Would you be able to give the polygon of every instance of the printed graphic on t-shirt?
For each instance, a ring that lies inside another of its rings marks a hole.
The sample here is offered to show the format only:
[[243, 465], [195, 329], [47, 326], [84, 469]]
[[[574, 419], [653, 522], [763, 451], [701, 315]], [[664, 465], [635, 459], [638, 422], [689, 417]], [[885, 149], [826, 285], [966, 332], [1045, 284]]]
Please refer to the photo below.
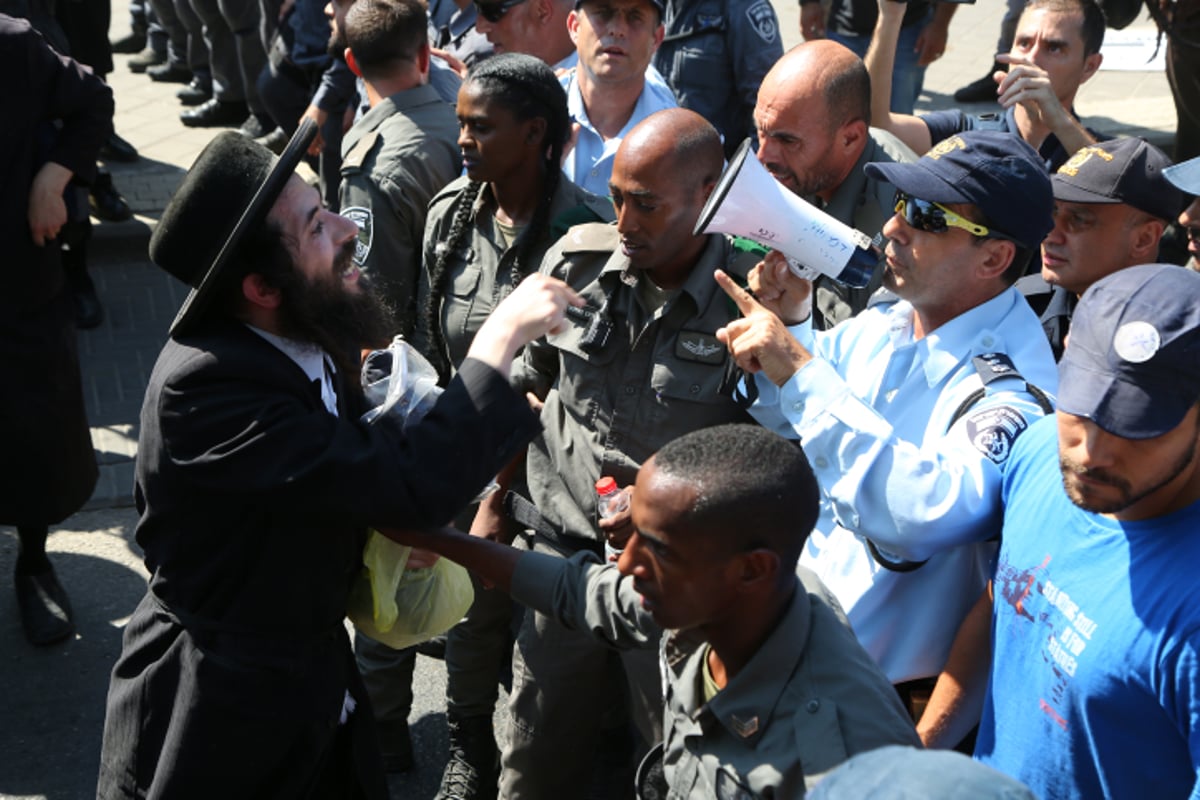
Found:
[[1067, 592], [1055, 583], [1050, 566], [1053, 558], [1048, 553], [1038, 566], [1023, 568], [1015, 566], [1003, 556], [998, 566], [994, 586], [996, 602], [1008, 604], [1014, 611], [1014, 624], [1005, 628], [1004, 635], [1011, 637], [1045, 636], [1042, 650], [1043, 668], [1051, 671], [1053, 679], [1047, 683], [1031, 675], [1034, 685], [1046, 683], [1050, 689], [1039, 701], [1039, 709], [1065, 731], [1068, 724], [1062, 712], [1069, 684], [1075, 677], [1081, 657], [1097, 629], [1097, 623]]

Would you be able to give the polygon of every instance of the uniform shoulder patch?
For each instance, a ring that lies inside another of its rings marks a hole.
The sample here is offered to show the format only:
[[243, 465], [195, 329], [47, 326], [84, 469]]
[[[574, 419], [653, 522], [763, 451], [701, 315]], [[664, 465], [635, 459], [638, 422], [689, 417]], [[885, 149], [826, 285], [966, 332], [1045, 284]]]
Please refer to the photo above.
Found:
[[615, 225], [604, 223], [588, 223], [571, 227], [561, 239], [561, 248], [563, 253], [600, 252], [612, 252], [619, 244], [619, 236]]
[[1006, 461], [1017, 437], [1029, 426], [1021, 412], [1010, 406], [1004, 405], [979, 410], [966, 418], [966, 432], [973, 446], [997, 465]]
[[362, 137], [348, 153], [342, 164], [343, 168], [356, 169], [360, 169], [363, 163], [372, 150], [379, 139], [379, 131], [372, 131]]
[[973, 357], [972, 361], [978, 375], [985, 386], [998, 379], [1012, 377], [1021, 378], [1020, 374], [1010, 358], [1004, 353], [990, 352]]
[[370, 253], [373, 237], [373, 214], [369, 208], [356, 206], [342, 209], [340, 215], [354, 222], [358, 228], [354, 252], [352, 259], [356, 266], [363, 267]]
[[773, 43], [778, 35], [778, 19], [773, 8], [768, 0], [759, 0], [746, 8], [746, 14], [754, 30], [765, 43]]

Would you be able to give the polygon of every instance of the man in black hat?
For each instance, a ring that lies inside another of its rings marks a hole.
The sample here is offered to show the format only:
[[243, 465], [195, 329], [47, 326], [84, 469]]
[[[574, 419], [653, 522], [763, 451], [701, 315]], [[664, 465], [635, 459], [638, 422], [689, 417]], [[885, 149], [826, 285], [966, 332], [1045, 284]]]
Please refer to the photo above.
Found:
[[81, 64], [56, 52], [28, 21], [0, 14], [0, 105], [7, 110], [0, 131], [0, 239], [4, 244], [4, 263], [0, 270], [0, 371], [5, 385], [0, 397], [0, 433], [8, 455], [0, 469], [0, 525], [15, 525], [19, 542], [14, 581], [23, 631], [30, 644], [45, 645], [64, 640], [74, 632], [70, 602], [45, 552], [49, 528], [77, 511], [91, 496], [98, 474], [86, 413], [79, 366], [68, 259], [62, 230], [68, 226], [68, 205], [77, 194], [69, 185], [73, 177], [86, 181], [95, 175], [96, 154], [111, 131], [112, 91]]
[[1014, 449], [1002, 489], [1004, 525], [994, 581], [994, 609], [991, 616], [991, 678], [985, 672], [975, 688], [984, 699], [976, 758], [1027, 783], [1038, 797], [1194, 797], [1200, 768], [1200, 608], [1195, 601], [1195, 565], [1200, 556], [1200, 344], [1200, 275], [1174, 265], [1150, 264], [1121, 270], [1093, 284], [1077, 305], [1067, 349], [1061, 361], [1057, 419], [1035, 423]]
[[865, 170], [897, 187], [895, 214], [882, 228], [888, 239], [884, 285], [902, 299], [871, 307], [829, 331], [813, 333], [809, 313], [812, 287], [769, 260], [750, 277], [757, 300], [718, 272], [718, 278], [746, 316], [718, 332], [760, 395], [750, 413], [776, 432], [801, 440], [828, 502], [800, 560], [831, 586], [865, 647], [910, 703], [914, 717], [945, 661], [956, 630], [984, 587], [991, 537], [999, 512], [999, 489], [1011, 445], [1050, 405], [1040, 390], [1055, 390], [1054, 361], [1034, 314], [1012, 285], [1051, 225], [1051, 185], [1035, 151], [1017, 137], [996, 132], [975, 131], [948, 138], [915, 163], [870, 163]]
[[1041, 244], [1042, 273], [1021, 278], [1017, 286], [1038, 314], [1056, 357], [1061, 356], [1076, 300], [1094, 282], [1118, 270], [1155, 260], [1163, 232], [1182, 204], [1182, 195], [1163, 175], [1171, 160], [1157, 148], [1140, 138], [1125, 138], [1098, 143], [1080, 149], [1051, 177], [1054, 195], [1054, 227]]
[[367, 526], [436, 526], [451, 518], [538, 430], [536, 418], [506, 379], [512, 355], [526, 342], [560, 326], [565, 305], [580, 300], [560, 282], [537, 276], [518, 287], [479, 330], [465, 363], [429, 415], [405, 434], [387, 422], [370, 426], [358, 422], [364, 405], [357, 384], [357, 348], [380, 341], [387, 317], [359, 284], [351, 259], [357, 226], [320, 205], [318, 193], [292, 172], [316, 130], [306, 122], [277, 162], [266, 148], [232, 132], [220, 135], [200, 154], [155, 231], [149, 250], [156, 263], [193, 285], [151, 376], [145, 400], [136, 471], [137, 535], [151, 578], [148, 592], [131, 617], [110, 686], [98, 790], [99, 797], [385, 797], [387, 792], [370, 709], [342, 623], [350, 581], [360, 570]]

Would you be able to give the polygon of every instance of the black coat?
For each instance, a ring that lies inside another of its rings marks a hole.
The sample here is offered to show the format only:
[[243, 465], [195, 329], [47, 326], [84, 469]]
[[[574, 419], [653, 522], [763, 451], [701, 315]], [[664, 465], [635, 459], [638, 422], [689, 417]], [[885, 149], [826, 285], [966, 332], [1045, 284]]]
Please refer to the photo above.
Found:
[[[149, 591], [129, 623], [110, 685], [98, 797], [229, 797], [384, 796], [386, 792], [367, 703], [342, 624], [349, 585], [359, 568], [367, 526], [421, 527], [443, 525], [539, 430], [535, 415], [497, 372], [471, 361], [422, 423], [405, 437], [388, 425], [364, 426], [348, 400], [356, 393], [339, 385], [340, 416], [329, 415], [303, 371], [282, 352], [237, 322], [216, 322], [181, 341], [169, 341], [154, 368], [144, 402], [136, 479], [136, 499], [141, 516], [136, 533], [151, 574]], [[336, 725], [347, 688], [360, 704], [347, 727]], [[334, 796], [316, 786], [332, 778], [339, 786]]]
[[33, 243], [28, 220], [30, 187], [39, 168], [48, 161], [59, 163], [84, 179], [94, 174], [96, 154], [111, 129], [113, 103], [110, 89], [73, 61], [54, 52], [26, 21], [0, 15], [0, 115], [0, 309], [0, 374], [4, 374], [4, 391], [0, 392], [0, 437], [5, 442], [6, 457], [0, 471], [0, 524], [54, 524], [77, 510], [89, 498], [98, 475], [83, 403], [72, 308], [63, 277], [58, 242], [39, 247]]

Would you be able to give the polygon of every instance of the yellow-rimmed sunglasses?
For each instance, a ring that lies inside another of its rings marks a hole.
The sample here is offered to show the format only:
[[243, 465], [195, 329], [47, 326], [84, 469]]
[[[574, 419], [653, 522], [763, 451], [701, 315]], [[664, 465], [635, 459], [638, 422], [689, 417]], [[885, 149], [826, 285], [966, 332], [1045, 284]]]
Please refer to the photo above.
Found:
[[895, 196], [894, 211], [902, 216], [909, 225], [919, 230], [936, 234], [944, 232], [950, 227], [960, 228], [978, 237], [998, 236], [1003, 237], [999, 232], [992, 232], [987, 227], [971, 221], [951, 211], [938, 203], [915, 198], [897, 189]]

